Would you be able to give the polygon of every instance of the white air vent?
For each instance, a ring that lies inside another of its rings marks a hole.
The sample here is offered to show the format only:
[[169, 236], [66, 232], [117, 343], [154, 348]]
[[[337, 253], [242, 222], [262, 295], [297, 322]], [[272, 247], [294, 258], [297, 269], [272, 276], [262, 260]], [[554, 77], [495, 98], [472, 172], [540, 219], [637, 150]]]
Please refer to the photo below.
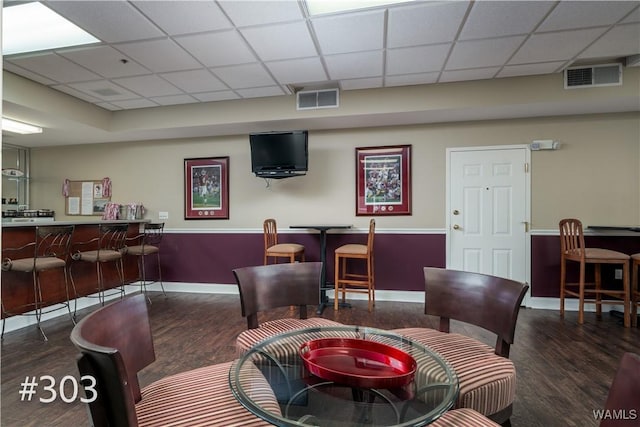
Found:
[[622, 69], [621, 64], [607, 64], [601, 65], [585, 67], [573, 67], [565, 70], [565, 89], [574, 88], [603, 86], [622, 85]]
[[339, 92], [337, 88], [332, 89], [313, 90], [297, 92], [297, 109], [300, 110], [313, 109], [330, 108], [334, 108], [338, 107], [339, 101]]

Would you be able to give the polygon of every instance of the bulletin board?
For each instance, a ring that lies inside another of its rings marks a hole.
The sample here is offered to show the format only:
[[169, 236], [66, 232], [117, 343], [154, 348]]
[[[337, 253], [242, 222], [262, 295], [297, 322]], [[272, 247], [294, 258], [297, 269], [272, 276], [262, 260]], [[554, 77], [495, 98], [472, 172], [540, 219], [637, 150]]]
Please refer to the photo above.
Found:
[[111, 198], [105, 190], [104, 186], [105, 184], [104, 180], [88, 180], [84, 181], [69, 181], [66, 183], [65, 200], [65, 213], [70, 216], [79, 215], [103, 215], [105, 210], [105, 206], [110, 202]]

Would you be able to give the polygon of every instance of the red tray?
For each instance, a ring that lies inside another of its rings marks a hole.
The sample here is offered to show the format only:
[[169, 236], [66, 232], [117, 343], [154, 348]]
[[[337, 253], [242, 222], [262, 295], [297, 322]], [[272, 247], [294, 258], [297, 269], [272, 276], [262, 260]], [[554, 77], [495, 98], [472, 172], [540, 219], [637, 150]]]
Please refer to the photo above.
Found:
[[404, 386], [413, 381], [417, 365], [414, 358], [398, 348], [377, 342], [360, 339], [340, 338], [324, 338], [308, 341], [302, 345], [299, 352], [305, 366], [311, 373], [322, 379], [360, 388], [375, 388], [390, 389]]

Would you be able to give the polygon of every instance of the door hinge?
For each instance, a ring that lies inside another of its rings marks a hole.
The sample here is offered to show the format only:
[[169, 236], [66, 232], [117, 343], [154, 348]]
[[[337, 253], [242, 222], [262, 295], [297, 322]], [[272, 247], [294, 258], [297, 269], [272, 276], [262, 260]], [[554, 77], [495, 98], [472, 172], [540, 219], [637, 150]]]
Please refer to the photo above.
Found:
[[529, 171], [529, 164], [528, 162], [524, 164], [524, 169], [525, 173], [528, 173]]

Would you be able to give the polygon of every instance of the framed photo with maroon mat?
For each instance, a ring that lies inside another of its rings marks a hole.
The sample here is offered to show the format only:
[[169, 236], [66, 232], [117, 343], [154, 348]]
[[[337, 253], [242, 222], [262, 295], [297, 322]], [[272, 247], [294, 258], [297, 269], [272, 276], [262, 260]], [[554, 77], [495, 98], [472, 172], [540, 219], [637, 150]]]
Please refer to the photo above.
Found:
[[367, 216], [411, 215], [411, 145], [400, 145], [398, 146], [364, 147], [356, 148], [356, 216]]
[[229, 157], [211, 157], [209, 158], [192, 158], [184, 160], [185, 204], [185, 219], [229, 219]]

